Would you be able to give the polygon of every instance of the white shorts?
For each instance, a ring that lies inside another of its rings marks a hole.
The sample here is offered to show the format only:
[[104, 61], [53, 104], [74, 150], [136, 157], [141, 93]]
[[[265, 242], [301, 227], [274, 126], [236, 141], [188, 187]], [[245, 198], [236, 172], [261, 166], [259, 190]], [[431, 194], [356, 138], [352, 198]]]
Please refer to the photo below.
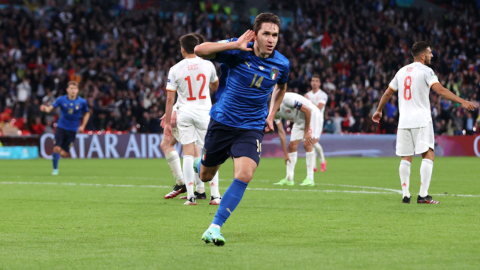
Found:
[[177, 127], [176, 126], [172, 128], [173, 135], [176, 141], [178, 142], [179, 140], [179, 132]]
[[429, 122], [428, 126], [419, 128], [403, 129], [398, 129], [397, 135], [396, 148], [396, 156], [412, 156], [415, 154], [421, 154], [427, 152], [430, 147], [433, 151], [435, 144], [434, 131], [432, 122]]
[[177, 141], [181, 143], [179, 144], [186, 145], [191, 143], [195, 143], [198, 147], [203, 147], [206, 133], [210, 119], [209, 112], [208, 110], [178, 110], [177, 113], [177, 122], [178, 136]]
[[[319, 139], [323, 130], [323, 121], [319, 113], [315, 112], [314, 112], [311, 123], [310, 124], [310, 130], [309, 128], [310, 134], [311, 134], [313, 139]], [[305, 122], [301, 123], [294, 123], [294, 124], [291, 131], [291, 141], [302, 140], [304, 140]]]

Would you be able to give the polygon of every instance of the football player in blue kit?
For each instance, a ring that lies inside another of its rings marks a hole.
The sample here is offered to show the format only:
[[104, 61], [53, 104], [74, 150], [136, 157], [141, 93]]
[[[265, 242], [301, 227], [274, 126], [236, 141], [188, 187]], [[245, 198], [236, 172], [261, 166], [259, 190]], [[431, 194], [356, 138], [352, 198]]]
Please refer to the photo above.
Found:
[[[58, 164], [60, 156], [65, 157], [67, 156], [70, 148], [73, 144], [75, 142], [77, 130], [82, 133], [90, 117], [88, 105], [85, 99], [78, 96], [78, 83], [74, 81], [68, 82], [67, 95], [62, 96], [57, 98], [53, 104], [48, 106], [42, 105], [40, 106], [40, 110], [47, 113], [58, 107], [61, 107], [61, 115], [58, 121], [56, 130], [52, 157], [53, 165], [53, 170], [52, 175], [58, 175]], [[80, 121], [83, 115], [82, 123], [80, 126]]]
[[[216, 43], [207, 42], [196, 46], [195, 52], [198, 56], [218, 62], [228, 66], [228, 75], [221, 96], [210, 112], [211, 119], [206, 136], [202, 159], [197, 159], [194, 166], [199, 173], [202, 181], [206, 182], [210, 181], [223, 163], [231, 156], [234, 161], [234, 180], [225, 193], [213, 220], [210, 226], [201, 237], [207, 243], [212, 242], [216, 245], [225, 245], [225, 239], [219, 230], [239, 203], [259, 163], [261, 154], [261, 147], [264, 131], [273, 130], [273, 120], [283, 99], [289, 72], [289, 60], [274, 49], [278, 41], [280, 26], [280, 19], [272, 13], [262, 13], [255, 18], [253, 30], [249, 30], [236, 40], [232, 39]], [[271, 109], [268, 112], [268, 100], [272, 93]]]

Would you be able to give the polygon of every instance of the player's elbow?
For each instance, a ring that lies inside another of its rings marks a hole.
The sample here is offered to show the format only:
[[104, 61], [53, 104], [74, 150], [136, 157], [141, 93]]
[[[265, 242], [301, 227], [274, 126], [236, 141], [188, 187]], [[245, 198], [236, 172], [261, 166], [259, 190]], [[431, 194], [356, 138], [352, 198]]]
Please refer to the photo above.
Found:
[[197, 56], [202, 57], [206, 55], [204, 49], [203, 51], [203, 47], [201, 44], [196, 46], [195, 45], [194, 52]]

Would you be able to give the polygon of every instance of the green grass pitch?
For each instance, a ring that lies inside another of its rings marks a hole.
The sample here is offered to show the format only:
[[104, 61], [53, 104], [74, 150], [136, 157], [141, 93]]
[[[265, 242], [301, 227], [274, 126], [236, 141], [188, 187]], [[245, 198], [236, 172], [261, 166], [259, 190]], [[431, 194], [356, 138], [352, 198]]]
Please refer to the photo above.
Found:
[[[412, 205], [402, 204], [398, 174], [399, 158], [329, 158], [327, 173], [315, 172], [316, 187], [302, 187], [298, 185], [305, 177], [305, 159], [298, 159], [295, 177], [296, 185], [292, 187], [280, 187], [271, 185], [285, 176], [285, 167], [282, 159], [263, 159], [239, 206], [221, 230], [227, 241], [224, 247], [207, 245], [199, 239], [212, 220], [217, 207], [208, 205], [208, 200], [199, 200], [197, 206], [185, 206], [180, 198], [166, 200], [162, 197], [170, 191], [174, 181], [165, 159], [75, 160], [70, 159], [60, 160], [60, 176], [51, 176], [51, 161], [42, 159], [27, 161], [0, 161], [0, 269], [337, 269], [478, 269], [480, 265], [480, 183], [479, 158], [438, 158], [435, 162], [430, 192], [441, 205], [419, 205], [415, 202], [419, 187], [419, 168], [421, 159], [417, 157], [413, 160], [411, 181]], [[233, 175], [232, 161], [227, 161], [220, 170], [220, 190], [222, 194], [230, 183]]]

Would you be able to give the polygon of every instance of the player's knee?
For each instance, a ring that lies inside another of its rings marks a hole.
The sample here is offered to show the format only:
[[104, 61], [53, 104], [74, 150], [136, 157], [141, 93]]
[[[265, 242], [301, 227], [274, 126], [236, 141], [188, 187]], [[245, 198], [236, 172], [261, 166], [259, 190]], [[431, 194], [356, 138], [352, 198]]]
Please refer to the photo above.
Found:
[[61, 157], [67, 157], [68, 155], [69, 154], [65, 151], [61, 150], [60, 153]]
[[170, 144], [165, 140], [162, 140], [160, 144], [160, 146], [163, 152], [166, 153], [168, 149]]
[[249, 183], [250, 181], [253, 177], [253, 171], [243, 170], [235, 174], [235, 178], [239, 180], [244, 182]]
[[61, 148], [58, 146], [54, 146], [53, 151], [55, 153], [60, 153], [61, 152]]
[[207, 171], [202, 171], [200, 174], [200, 178], [202, 182], [208, 182], [212, 180], [215, 175], [215, 173], [212, 174], [211, 172]]

